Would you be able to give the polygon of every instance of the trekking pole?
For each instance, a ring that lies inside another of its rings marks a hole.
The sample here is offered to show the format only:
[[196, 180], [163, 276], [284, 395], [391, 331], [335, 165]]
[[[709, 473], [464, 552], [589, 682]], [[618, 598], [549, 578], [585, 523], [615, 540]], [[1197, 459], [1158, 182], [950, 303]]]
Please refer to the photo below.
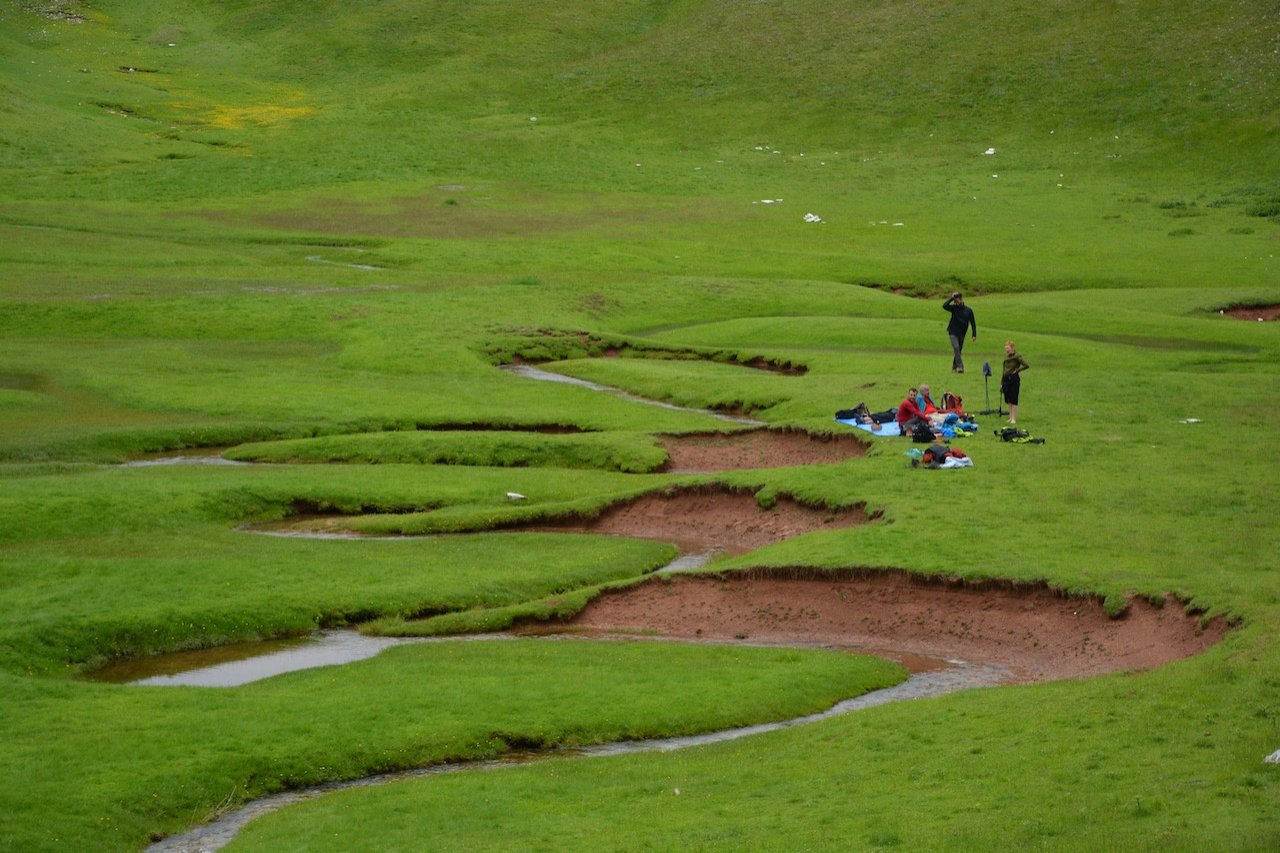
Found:
[[984, 384], [986, 404], [986, 409], [978, 413], [983, 415], [994, 414], [1003, 414], [1002, 410], [994, 410], [990, 409], [989, 400], [989, 379], [992, 374], [990, 363], [984, 361], [982, 369], [984, 377]]
[[991, 370], [989, 362], [984, 361], [982, 368], [984, 379], [984, 390], [986, 407], [981, 414], [991, 414], [989, 402], [989, 379], [991, 375]]

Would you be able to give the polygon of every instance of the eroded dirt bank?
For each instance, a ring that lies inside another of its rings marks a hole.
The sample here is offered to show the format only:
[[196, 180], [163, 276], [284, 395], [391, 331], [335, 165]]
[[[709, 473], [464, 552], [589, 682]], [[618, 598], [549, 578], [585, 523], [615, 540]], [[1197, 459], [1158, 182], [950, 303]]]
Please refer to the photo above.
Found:
[[1271, 305], [1234, 306], [1226, 309], [1222, 312], [1229, 316], [1244, 320], [1251, 320], [1274, 321], [1280, 318], [1280, 303]]
[[833, 463], [865, 456], [868, 447], [854, 435], [819, 436], [801, 432], [789, 432], [774, 430], [757, 430], [745, 432], [665, 436], [660, 440], [670, 459], [663, 470], [671, 472], [696, 472], [778, 467]]
[[1161, 608], [1143, 599], [1134, 599], [1123, 617], [1111, 619], [1096, 599], [1066, 597], [1041, 585], [963, 584], [917, 578], [901, 572], [846, 572], [827, 575], [808, 570], [781, 574], [761, 572], [672, 576], [601, 595], [569, 624], [598, 633], [655, 632], [665, 637], [778, 644], [807, 644], [852, 647], [873, 652], [916, 654], [994, 663], [1007, 667], [1018, 681], [1028, 682], [1090, 676], [1111, 671], [1145, 669], [1200, 653], [1221, 638], [1227, 628], [1221, 619], [1204, 625], [1171, 598]]
[[836, 511], [808, 507], [781, 495], [772, 508], [762, 510], [753, 494], [717, 488], [689, 490], [668, 494], [650, 494], [611, 507], [594, 519], [569, 520], [538, 524], [537, 529], [613, 534], [684, 543], [698, 543], [698, 547], [714, 547], [733, 553], [742, 553], [816, 530], [843, 528], [868, 522], [868, 515], [860, 507]]

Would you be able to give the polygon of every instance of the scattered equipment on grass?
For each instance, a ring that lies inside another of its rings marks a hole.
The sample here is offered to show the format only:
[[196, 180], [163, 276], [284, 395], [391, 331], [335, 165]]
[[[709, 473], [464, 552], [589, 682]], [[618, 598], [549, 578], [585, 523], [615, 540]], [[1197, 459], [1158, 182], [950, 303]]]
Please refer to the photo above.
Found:
[[1002, 441], [1016, 443], [1045, 444], [1045, 438], [1032, 438], [1027, 431], [1013, 426], [1010, 426], [994, 430], [993, 434], [1000, 437]]

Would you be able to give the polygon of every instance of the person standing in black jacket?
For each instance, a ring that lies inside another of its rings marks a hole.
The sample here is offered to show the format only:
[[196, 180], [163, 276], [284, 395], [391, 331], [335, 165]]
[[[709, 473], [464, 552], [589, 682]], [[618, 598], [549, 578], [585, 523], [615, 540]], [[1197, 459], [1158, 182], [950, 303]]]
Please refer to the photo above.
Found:
[[964, 373], [964, 367], [962, 353], [966, 332], [972, 327], [972, 337], [976, 342], [977, 332], [976, 321], [973, 311], [966, 305], [960, 292], [954, 292], [944, 303], [942, 307], [952, 315], [947, 328], [953, 350], [953, 359], [952, 372], [957, 373]]

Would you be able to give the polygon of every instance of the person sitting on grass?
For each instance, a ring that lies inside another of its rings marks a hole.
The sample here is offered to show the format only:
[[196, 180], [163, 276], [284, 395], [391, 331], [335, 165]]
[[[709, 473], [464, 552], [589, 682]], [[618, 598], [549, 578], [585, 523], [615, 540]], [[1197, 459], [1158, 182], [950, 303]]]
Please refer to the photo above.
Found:
[[899, 406], [896, 419], [902, 435], [909, 435], [916, 422], [927, 421], [918, 403], [919, 398], [917, 389], [913, 387], [909, 389], [905, 398]]
[[958, 412], [942, 407], [937, 406], [931, 398], [931, 390], [929, 384], [921, 384], [917, 393], [916, 402], [920, 415], [926, 422], [935, 427], [947, 423], [949, 419], [954, 422], [963, 414], [963, 410]]
[[917, 406], [922, 416], [927, 419], [939, 412], [938, 408], [931, 397], [931, 390], [929, 384], [920, 384], [916, 398]]

